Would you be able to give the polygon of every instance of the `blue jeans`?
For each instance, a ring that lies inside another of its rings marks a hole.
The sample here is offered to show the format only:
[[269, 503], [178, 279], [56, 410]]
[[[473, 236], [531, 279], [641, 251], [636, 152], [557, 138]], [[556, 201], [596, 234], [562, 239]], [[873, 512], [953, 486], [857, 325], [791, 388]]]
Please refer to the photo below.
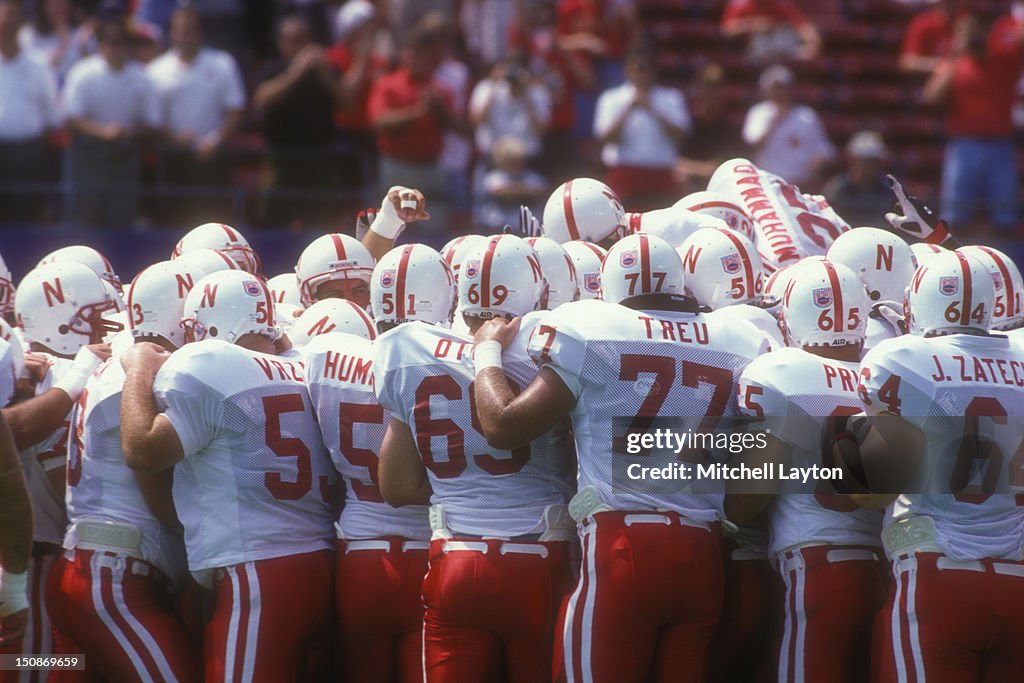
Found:
[[1018, 220], [1017, 197], [1017, 186], [1018, 178], [1015, 147], [1012, 139], [964, 138], [954, 138], [947, 141], [942, 180], [942, 216], [955, 228], [970, 221], [979, 210], [985, 210], [990, 223], [994, 228], [1003, 230], [1015, 227]]

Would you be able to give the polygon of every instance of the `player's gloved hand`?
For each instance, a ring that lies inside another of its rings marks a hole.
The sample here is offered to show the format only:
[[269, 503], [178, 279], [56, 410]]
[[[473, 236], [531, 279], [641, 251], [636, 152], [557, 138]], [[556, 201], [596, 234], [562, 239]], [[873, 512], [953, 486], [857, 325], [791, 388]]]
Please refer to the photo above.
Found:
[[73, 401], [77, 401], [89, 378], [99, 365], [110, 356], [110, 349], [109, 344], [95, 344], [80, 348], [70, 368], [53, 384], [54, 388], [62, 389]]
[[939, 217], [917, 197], [907, 195], [898, 179], [889, 173], [886, 178], [895, 196], [894, 210], [885, 214], [886, 220], [894, 230], [906, 236], [913, 237], [930, 244], [941, 244], [951, 238], [947, 223]]
[[361, 241], [369, 230], [371, 225], [376, 218], [378, 211], [374, 208], [368, 208], [359, 212], [356, 217], [355, 232], [356, 239]]
[[886, 322], [900, 335], [908, 334], [908, 325], [904, 315], [903, 307], [895, 301], [882, 301], [875, 304], [872, 308], [871, 315]]
[[23, 635], [28, 619], [27, 580], [27, 572], [16, 574], [0, 569], [0, 646], [6, 645], [19, 639]]

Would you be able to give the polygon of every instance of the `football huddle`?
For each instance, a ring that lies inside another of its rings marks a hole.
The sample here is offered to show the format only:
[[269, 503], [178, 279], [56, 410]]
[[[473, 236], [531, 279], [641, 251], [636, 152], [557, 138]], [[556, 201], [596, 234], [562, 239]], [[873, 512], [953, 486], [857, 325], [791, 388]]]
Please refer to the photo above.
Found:
[[[392, 187], [378, 209], [360, 213], [355, 236], [333, 232], [311, 241], [291, 272], [270, 276], [240, 231], [217, 222], [199, 225], [125, 287], [104, 256], [87, 245], [68, 246], [48, 255], [16, 285], [3, 265], [0, 338], [0, 653], [23, 656], [85, 655], [85, 671], [0, 671], [0, 681], [558, 681], [1005, 682], [1021, 680], [1024, 662], [1024, 282], [1013, 260], [988, 245], [961, 246], [948, 227], [890, 177], [896, 203], [885, 228], [849, 226], [828, 203], [741, 158], [722, 163], [704, 190], [657, 211], [627, 213], [615, 193], [600, 181], [579, 177], [554, 189], [539, 219], [523, 208], [520, 224], [500, 234], [459, 236], [439, 251], [415, 241], [415, 222], [427, 218], [427, 197], [414, 188]], [[728, 448], [696, 440], [697, 433], [728, 434]], [[804, 485], [784, 483], [788, 471], [801, 471]]]

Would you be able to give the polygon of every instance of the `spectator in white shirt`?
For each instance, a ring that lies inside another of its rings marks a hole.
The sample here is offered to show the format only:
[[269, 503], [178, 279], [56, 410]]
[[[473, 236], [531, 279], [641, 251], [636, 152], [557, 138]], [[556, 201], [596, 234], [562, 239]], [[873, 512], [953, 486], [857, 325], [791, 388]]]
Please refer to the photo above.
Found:
[[751, 160], [762, 169], [780, 176], [790, 183], [802, 186], [806, 190], [816, 190], [829, 166], [836, 156], [836, 150], [827, 135], [823, 124], [817, 113], [808, 106], [795, 103], [793, 97], [794, 74], [784, 66], [771, 66], [763, 72], [758, 83], [765, 100], [752, 106], [746, 117], [742, 134], [744, 142], [752, 148]]
[[489, 78], [482, 79], [474, 89], [470, 99], [469, 112], [470, 122], [475, 128], [475, 142], [478, 153], [484, 158], [490, 158], [496, 141], [505, 137], [517, 138], [522, 144], [528, 158], [533, 158], [540, 154], [542, 137], [549, 124], [551, 115], [551, 96], [546, 84], [533, 79], [528, 71], [512, 59], [495, 65]]
[[84, 59], [72, 68], [65, 87], [64, 102], [69, 126], [74, 135], [71, 151], [72, 168], [71, 181], [72, 215], [79, 225], [127, 228], [137, 219], [141, 141], [160, 126], [159, 102], [142, 65], [128, 59], [128, 32], [124, 22], [106, 19], [98, 28], [99, 54]]
[[56, 89], [52, 76], [45, 66], [33, 59], [21, 49], [17, 35], [23, 19], [20, 1], [4, 0], [0, 3], [0, 222], [39, 221], [46, 194], [44, 187], [15, 186], [19, 184], [38, 184], [55, 179], [51, 154], [44, 136], [58, 124]]
[[19, 36], [23, 49], [33, 57], [49, 66], [57, 80], [58, 85], [62, 84], [72, 66], [93, 49], [93, 33], [90, 25], [86, 24], [77, 27], [74, 21], [74, 11], [71, 0], [45, 0], [36, 3], [36, 13], [34, 19], [22, 27]]
[[677, 198], [677, 187], [673, 178], [673, 168], [677, 161], [679, 146], [689, 130], [691, 123], [683, 93], [676, 89], [657, 85], [655, 68], [650, 51], [634, 48], [626, 59], [626, 83], [606, 91], [598, 99], [594, 123], [594, 134], [602, 148], [601, 157], [607, 170], [606, 183], [615, 190], [630, 211], [643, 211], [667, 206]]
[[170, 23], [171, 49], [148, 65], [147, 71], [157, 93], [163, 122], [169, 143], [162, 156], [163, 180], [172, 185], [167, 205], [161, 212], [162, 217], [175, 223], [187, 222], [196, 223], [201, 216], [222, 215], [230, 209], [230, 198], [211, 197], [203, 193], [178, 195], [174, 190], [181, 187], [224, 191], [230, 179], [230, 165], [223, 148], [241, 124], [245, 102], [245, 92], [241, 76], [233, 57], [227, 52], [204, 47], [200, 13], [191, 6], [175, 10]]

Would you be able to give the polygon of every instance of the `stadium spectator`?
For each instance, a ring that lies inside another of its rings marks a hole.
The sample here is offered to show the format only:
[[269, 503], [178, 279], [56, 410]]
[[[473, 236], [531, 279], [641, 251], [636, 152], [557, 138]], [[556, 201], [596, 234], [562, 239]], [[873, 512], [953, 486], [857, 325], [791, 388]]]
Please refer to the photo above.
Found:
[[395, 185], [413, 186], [422, 190], [425, 195], [431, 197], [430, 217], [425, 229], [438, 231], [445, 229], [447, 194], [439, 164], [445, 130], [457, 125], [450, 98], [433, 81], [438, 55], [429, 36], [417, 31], [405, 37], [401, 51], [399, 68], [374, 82], [370, 94], [368, 117], [376, 132], [380, 163], [380, 186], [385, 189]]
[[[229, 162], [223, 148], [241, 124], [245, 101], [244, 85], [235, 61], [227, 52], [204, 47], [200, 15], [193, 7], [177, 9], [172, 18], [170, 29], [171, 49], [151, 63], [147, 69], [158, 96], [165, 129], [169, 140], [163, 159], [164, 179], [173, 186], [192, 188], [204, 193], [213, 190], [224, 193], [230, 178]], [[231, 204], [220, 198], [208, 199], [204, 196], [177, 196], [173, 192], [162, 219], [182, 224], [199, 224], [203, 216], [226, 216]]]
[[794, 102], [794, 77], [792, 72], [784, 66], [771, 66], [762, 73], [758, 82], [759, 89], [765, 99], [751, 107], [747, 114], [742, 131], [743, 141], [752, 148], [752, 161], [762, 169], [778, 175], [797, 185], [808, 185], [805, 189], [812, 189], [836, 154], [836, 150], [828, 138], [824, 126], [817, 113], [811, 107]]
[[71, 170], [72, 216], [79, 225], [124, 228], [131, 226], [136, 219], [140, 192], [139, 176], [141, 141], [160, 125], [159, 104], [150, 81], [141, 65], [128, 59], [129, 32], [121, 20], [106, 19], [97, 28], [99, 54], [85, 58], [71, 69], [64, 89], [64, 104], [69, 126], [74, 135], [71, 151]]
[[631, 211], [642, 211], [660, 208], [672, 203], [678, 193], [672, 173], [678, 158], [679, 145], [689, 130], [690, 120], [684, 96], [678, 89], [657, 85], [653, 55], [643, 49], [635, 49], [628, 55], [626, 67], [626, 83], [606, 91], [599, 97], [594, 124], [594, 135], [602, 147], [601, 158], [607, 170], [606, 181]]
[[476, 151], [484, 158], [489, 158], [497, 141], [502, 138], [511, 137], [521, 141], [528, 158], [535, 159], [542, 151], [542, 137], [550, 121], [551, 109], [550, 91], [545, 83], [536, 79], [514, 58], [497, 63], [491, 70], [490, 75], [479, 82], [474, 89], [469, 103], [469, 119], [475, 130]]
[[494, 64], [506, 58], [509, 50], [509, 27], [514, 20], [517, 0], [463, 0], [460, 12], [459, 23], [468, 53], [480, 64]]
[[675, 178], [686, 190], [697, 191], [705, 189], [708, 181], [722, 161], [742, 155], [742, 146], [739, 136], [739, 127], [730, 117], [730, 105], [725, 88], [725, 72], [722, 66], [716, 63], [711, 63], [702, 68], [698, 74], [687, 102], [691, 117], [691, 129], [683, 148], [682, 155], [675, 169]]
[[309, 25], [303, 18], [292, 15], [284, 18], [278, 25], [277, 38], [280, 57], [261, 70], [253, 97], [253, 106], [261, 121], [261, 127], [268, 149], [272, 191], [265, 210], [264, 220], [269, 226], [301, 228], [313, 224], [322, 229], [338, 218], [331, 193], [338, 193], [338, 161], [331, 147], [335, 140], [334, 110], [343, 100], [341, 82], [325, 57], [324, 50], [313, 42]]
[[520, 205], [528, 206], [536, 215], [542, 215], [543, 201], [549, 190], [549, 183], [543, 176], [527, 167], [526, 147], [520, 139], [515, 137], [503, 137], [496, 141], [492, 148], [492, 169], [484, 174], [480, 185], [482, 194], [479, 221], [481, 227], [494, 232], [499, 232], [506, 226], [519, 226]]
[[75, 63], [93, 49], [93, 38], [92, 23], [88, 22], [78, 26], [74, 22], [74, 9], [70, 0], [45, 0], [36, 4], [36, 10], [31, 22], [25, 24], [20, 31], [19, 38], [23, 49], [31, 56], [49, 66], [56, 78], [58, 85], [62, 84], [69, 70]]
[[947, 142], [942, 177], [942, 216], [954, 226], [969, 222], [980, 209], [984, 209], [992, 227], [999, 231], [1012, 230], [1017, 224], [1017, 188], [1018, 174], [1013, 133], [1012, 110], [1024, 60], [1021, 24], [1009, 16], [998, 21], [989, 32], [980, 21], [974, 18], [958, 23], [950, 56], [939, 61], [924, 88], [923, 97], [926, 103], [945, 105]]
[[937, 6], [926, 10], [914, 16], [908, 25], [900, 49], [900, 68], [905, 72], [929, 76], [943, 57], [950, 52], [956, 26], [969, 17], [964, 0], [940, 0]]
[[51, 176], [46, 136], [58, 123], [56, 87], [52, 75], [44, 65], [33, 59], [19, 45], [18, 35], [23, 17], [20, 2], [9, 0], [0, 3], [0, 222], [10, 222], [39, 220], [45, 197], [37, 194], [38, 190], [14, 187], [20, 183], [43, 183]]
[[879, 227], [884, 225], [884, 215], [891, 207], [892, 193], [885, 178], [885, 165], [889, 158], [889, 152], [881, 135], [874, 131], [860, 131], [851, 136], [845, 149], [847, 166], [846, 170], [832, 178], [826, 186], [823, 193], [837, 213], [852, 227], [865, 226]]
[[721, 22], [722, 34], [728, 36], [748, 39], [747, 55], [754, 64], [763, 64], [792, 58], [813, 59], [821, 50], [821, 37], [815, 26], [801, 10], [790, 0], [730, 0], [724, 11]]

